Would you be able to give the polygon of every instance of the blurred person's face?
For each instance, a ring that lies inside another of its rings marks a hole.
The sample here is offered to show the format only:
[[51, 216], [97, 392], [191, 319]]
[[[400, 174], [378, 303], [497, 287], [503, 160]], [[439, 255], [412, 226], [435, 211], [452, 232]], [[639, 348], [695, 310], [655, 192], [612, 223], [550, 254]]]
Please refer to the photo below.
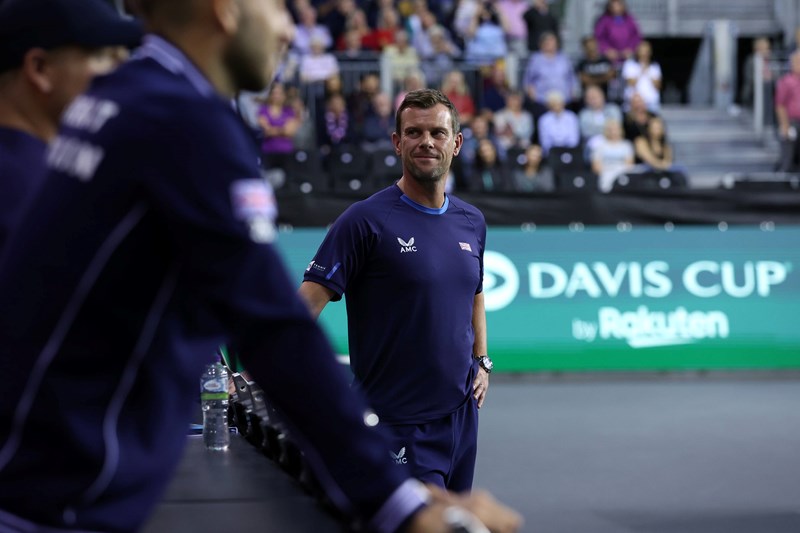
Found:
[[337, 75], [333, 75], [325, 80], [325, 85], [326, 91], [330, 93], [334, 93], [341, 92], [342, 86], [342, 82], [341, 77]]
[[361, 50], [361, 35], [356, 31], [348, 31], [345, 35], [345, 44], [348, 50]]
[[636, 56], [641, 60], [649, 60], [652, 55], [652, 48], [650, 44], [646, 41], [642, 41], [636, 48]]
[[391, 115], [392, 111], [392, 103], [389, 98], [385, 93], [378, 93], [373, 100], [373, 105], [378, 115], [383, 117]]
[[586, 55], [592, 57], [598, 54], [598, 45], [596, 39], [587, 39], [584, 43], [584, 48]]
[[379, 90], [380, 84], [380, 80], [378, 76], [370, 74], [366, 76], [362, 81], [361, 87], [363, 91], [370, 94], [375, 93]]
[[272, 81], [294, 33], [294, 25], [283, 0], [237, 0], [237, 4], [240, 8], [238, 20], [238, 30], [228, 45], [224, 55], [225, 64], [229, 71], [236, 90], [260, 91]]
[[631, 104], [631, 110], [637, 112], [642, 112], [647, 110], [646, 104], [642, 96], [638, 93], [634, 93], [631, 99], [630, 106]]
[[557, 40], [555, 36], [551, 35], [548, 35], [542, 39], [540, 46], [540, 50], [545, 53], [553, 53], [557, 52], [558, 46]]
[[562, 98], [557, 98], [549, 98], [547, 101], [548, 108], [555, 113], [559, 113], [563, 111], [565, 107], [565, 104]]
[[617, 121], [608, 121], [604, 128], [605, 135], [607, 139], [614, 141], [620, 140], [622, 137], [622, 129], [620, 123]]
[[615, 15], [622, 15], [625, 9], [624, 1], [618, 0], [610, 0], [609, 6], [611, 13]]
[[540, 146], [534, 144], [529, 146], [525, 153], [526, 157], [527, 164], [531, 166], [537, 166], [541, 163], [542, 159], [542, 150]]
[[763, 38], [759, 38], [754, 41], [754, 51], [762, 55], [766, 55], [770, 50], [770, 44], [769, 40]]
[[401, 48], [405, 48], [409, 43], [409, 38], [408, 33], [404, 30], [399, 30], [395, 32], [395, 44]]
[[304, 8], [300, 12], [300, 23], [305, 26], [309, 26], [310, 27], [316, 25], [316, 13], [312, 7], [309, 6]]
[[269, 95], [268, 100], [271, 104], [276, 105], [280, 105], [284, 104], [286, 100], [286, 96], [284, 88], [282, 84], [277, 83], [272, 85]]
[[422, 184], [431, 184], [445, 179], [453, 159], [458, 154], [463, 140], [462, 134], [453, 132], [452, 116], [449, 109], [444, 104], [439, 104], [429, 109], [409, 107], [401, 112], [400, 132], [393, 133], [392, 138], [397, 154], [401, 157], [404, 174]]
[[648, 132], [650, 137], [656, 139], [663, 137], [664, 133], [664, 125], [662, 120], [658, 118], [654, 118], [649, 121], [648, 126]]
[[520, 95], [513, 93], [506, 96], [506, 105], [509, 109], [513, 111], [517, 111], [521, 110], [522, 106], [522, 99]]
[[592, 109], [601, 109], [604, 105], [604, 96], [601, 90], [596, 87], [590, 87], [586, 92], [585, 99], [587, 106]]
[[328, 107], [329, 110], [338, 115], [344, 112], [346, 108], [344, 98], [338, 95], [333, 97], [329, 100]]
[[484, 118], [480, 117], [474, 117], [470, 125], [472, 132], [474, 137], [480, 139], [488, 137], [488, 122]]
[[791, 71], [795, 74], [800, 74], [800, 54], [797, 53], [793, 53], [791, 57]]
[[478, 149], [478, 153], [481, 159], [489, 166], [494, 164], [496, 160], [496, 150], [491, 140], [484, 139], [480, 141]]

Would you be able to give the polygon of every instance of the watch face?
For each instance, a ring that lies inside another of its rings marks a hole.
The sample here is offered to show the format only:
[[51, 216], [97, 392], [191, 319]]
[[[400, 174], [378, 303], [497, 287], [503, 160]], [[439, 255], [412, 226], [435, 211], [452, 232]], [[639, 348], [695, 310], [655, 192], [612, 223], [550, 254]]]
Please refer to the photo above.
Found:
[[493, 363], [489, 357], [488, 356], [484, 356], [479, 359], [480, 364], [487, 372], [491, 372], [493, 368]]

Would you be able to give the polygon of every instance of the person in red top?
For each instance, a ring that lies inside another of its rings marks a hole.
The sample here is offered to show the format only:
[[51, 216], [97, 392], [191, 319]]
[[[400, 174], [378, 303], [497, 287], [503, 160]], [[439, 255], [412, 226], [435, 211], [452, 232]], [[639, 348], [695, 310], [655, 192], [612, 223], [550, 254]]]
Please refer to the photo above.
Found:
[[441, 91], [453, 104], [457, 110], [462, 125], [469, 125], [475, 113], [475, 104], [470, 92], [463, 73], [458, 70], [452, 70], [446, 74], [441, 87]]
[[781, 152], [778, 171], [788, 172], [797, 170], [798, 166], [795, 160], [797, 155], [800, 151], [798, 135], [798, 129], [800, 129], [800, 51], [795, 51], [790, 58], [790, 71], [779, 79], [776, 89], [775, 100], [775, 111], [778, 123], [778, 132], [781, 143]]

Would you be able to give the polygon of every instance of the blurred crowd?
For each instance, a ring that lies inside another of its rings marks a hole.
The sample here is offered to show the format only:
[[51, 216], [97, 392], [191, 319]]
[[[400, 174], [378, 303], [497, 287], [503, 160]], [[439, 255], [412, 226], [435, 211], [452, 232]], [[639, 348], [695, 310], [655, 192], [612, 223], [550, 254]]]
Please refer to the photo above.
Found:
[[298, 27], [292, 45], [276, 83], [268, 94], [256, 94], [241, 102], [243, 113], [261, 139], [265, 166], [280, 165], [297, 150], [307, 151], [311, 159], [319, 155], [322, 169], [333, 169], [327, 158], [344, 150], [356, 157], [378, 151], [391, 152], [395, 108], [406, 92], [421, 87], [439, 88], [458, 108], [465, 142], [450, 176], [451, 189], [475, 192], [522, 192], [551, 191], [575, 172], [596, 178], [601, 191], [610, 191], [618, 175], [659, 172], [685, 185], [685, 172], [674, 164], [665, 123], [659, 119], [662, 73], [649, 42], [642, 37], [636, 18], [628, 10], [624, 0], [609, 0], [591, 35], [583, 36], [580, 57], [572, 58], [562, 51], [560, 14], [564, 3], [550, 0], [295, 0], [288, 2]]

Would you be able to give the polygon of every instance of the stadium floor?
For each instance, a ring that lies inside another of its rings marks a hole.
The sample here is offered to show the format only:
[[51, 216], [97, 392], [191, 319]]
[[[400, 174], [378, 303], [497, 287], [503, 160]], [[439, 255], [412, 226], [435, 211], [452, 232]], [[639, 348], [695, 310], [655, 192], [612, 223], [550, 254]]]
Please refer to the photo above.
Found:
[[487, 488], [499, 498], [522, 512], [526, 520], [524, 532], [551, 533], [800, 533], [800, 376], [794, 375], [751, 376], [739, 374], [724, 376], [580, 377], [550, 378], [499, 376], [493, 379], [489, 399], [482, 410], [476, 487]]

